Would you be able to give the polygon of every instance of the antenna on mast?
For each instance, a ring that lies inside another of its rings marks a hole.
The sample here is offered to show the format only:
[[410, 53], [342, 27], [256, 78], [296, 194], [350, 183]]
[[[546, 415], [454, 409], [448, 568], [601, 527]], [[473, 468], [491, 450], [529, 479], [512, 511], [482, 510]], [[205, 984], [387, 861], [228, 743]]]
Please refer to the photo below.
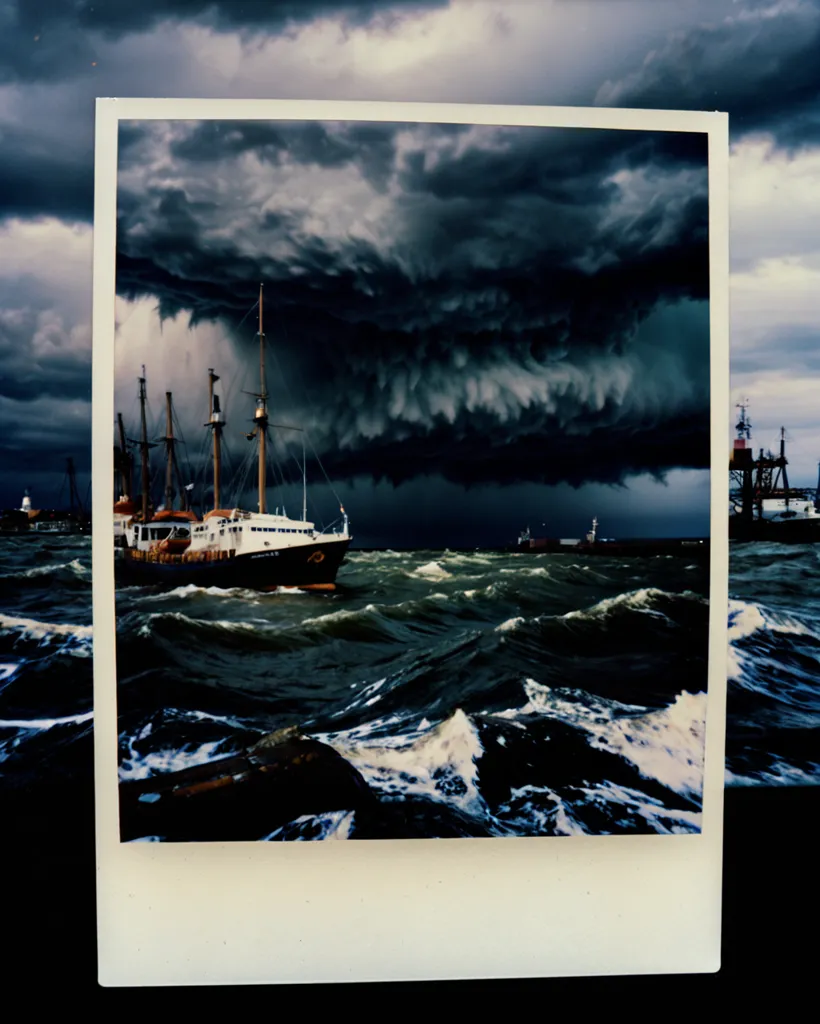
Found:
[[120, 462], [121, 494], [124, 500], [130, 501], [133, 489], [132, 474], [132, 458], [128, 450], [122, 414], [117, 415], [121, 457]]
[[258, 436], [259, 442], [258, 473], [258, 501], [260, 514], [266, 514], [266, 442], [268, 422], [267, 397], [265, 374], [265, 360], [263, 318], [263, 287], [260, 282], [259, 301], [259, 329], [258, 333], [260, 341], [260, 392], [255, 394], [257, 400], [254, 421], [255, 425], [253, 431], [245, 435], [250, 440]]
[[146, 408], [146, 385], [145, 366], [142, 365], [142, 375], [139, 379], [139, 395], [141, 422], [141, 439], [140, 443], [141, 453], [142, 487], [142, 523], [148, 522], [149, 491], [150, 484], [149, 477], [149, 467], [148, 452], [149, 444], [147, 435]]
[[736, 425], [736, 429], [738, 438], [748, 440], [751, 438], [751, 423], [747, 415], [749, 403], [748, 399], [742, 399], [736, 406], [740, 411], [739, 419]]
[[213, 369], [209, 369], [209, 421], [204, 425], [211, 428], [213, 437], [214, 506], [217, 510], [220, 506], [221, 474], [221, 435], [225, 422], [220, 407], [219, 397], [214, 394], [214, 385], [220, 378], [215, 374]]
[[258, 471], [259, 509], [260, 514], [264, 514], [266, 510], [266, 435], [268, 422], [267, 411], [267, 397], [265, 375], [265, 357], [263, 319], [263, 286], [260, 282], [259, 301], [259, 328], [260, 350], [260, 390], [255, 417], [259, 436], [259, 467]]

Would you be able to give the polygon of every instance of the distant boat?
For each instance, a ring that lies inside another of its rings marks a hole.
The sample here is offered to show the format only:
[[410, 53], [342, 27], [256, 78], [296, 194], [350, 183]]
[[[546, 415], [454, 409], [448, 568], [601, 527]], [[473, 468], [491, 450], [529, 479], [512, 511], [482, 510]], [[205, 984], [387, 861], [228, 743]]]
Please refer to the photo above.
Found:
[[709, 555], [710, 544], [707, 538], [658, 538], [617, 540], [598, 538], [598, 519], [594, 516], [590, 529], [583, 538], [553, 538], [533, 536], [528, 527], [519, 536], [516, 550], [529, 553], [570, 553], [598, 556], [615, 556], [650, 557], [662, 555], [676, 555], [689, 557]]
[[307, 518], [306, 469], [303, 444], [302, 477], [303, 508], [300, 520], [266, 510], [266, 446], [270, 426], [302, 431], [294, 427], [283, 428], [269, 422], [265, 370], [265, 338], [263, 330], [263, 291], [259, 287], [260, 391], [255, 394], [254, 429], [247, 437], [258, 445], [258, 511], [221, 506], [221, 440], [225, 423], [213, 384], [220, 379], [209, 370], [209, 427], [213, 438], [213, 507], [201, 517], [189, 507], [187, 487], [180, 487], [183, 508], [174, 509], [174, 480], [179, 481], [173, 430], [172, 395], [166, 392], [166, 482], [164, 508], [153, 510], [149, 492], [149, 450], [152, 446], [147, 437], [145, 375], [139, 379], [141, 438], [136, 444], [141, 454], [142, 490], [140, 506], [131, 499], [130, 464], [122, 421], [119, 416], [120, 445], [118, 459], [122, 492], [114, 507], [114, 518], [117, 576], [121, 583], [216, 586], [268, 590], [286, 587], [305, 589], [334, 589], [337, 574], [352, 541], [347, 513], [340, 505], [341, 525], [335, 532], [320, 531]]
[[66, 535], [87, 534], [91, 532], [91, 520], [80, 498], [76, 482], [76, 472], [73, 459], [68, 457], [65, 479], [69, 487], [69, 509], [33, 509], [30, 491], [26, 489], [19, 509], [6, 510], [0, 516], [0, 534], [53, 535]]

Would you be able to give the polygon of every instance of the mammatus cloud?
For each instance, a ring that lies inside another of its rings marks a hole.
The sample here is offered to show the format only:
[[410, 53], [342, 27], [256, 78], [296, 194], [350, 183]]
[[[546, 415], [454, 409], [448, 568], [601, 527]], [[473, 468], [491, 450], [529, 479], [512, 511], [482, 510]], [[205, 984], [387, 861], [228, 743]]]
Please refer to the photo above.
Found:
[[429, 473], [461, 483], [622, 481], [629, 474], [708, 465], [708, 257], [705, 138], [631, 132], [406, 125], [156, 123], [124, 126], [120, 166], [118, 292], [128, 300], [155, 297], [161, 318], [189, 314], [193, 325], [212, 320], [235, 326], [265, 282], [266, 331], [288, 380], [295, 378], [310, 396], [309, 406], [287, 394], [276, 399], [285, 416], [309, 421], [323, 459], [340, 475], [398, 482]]

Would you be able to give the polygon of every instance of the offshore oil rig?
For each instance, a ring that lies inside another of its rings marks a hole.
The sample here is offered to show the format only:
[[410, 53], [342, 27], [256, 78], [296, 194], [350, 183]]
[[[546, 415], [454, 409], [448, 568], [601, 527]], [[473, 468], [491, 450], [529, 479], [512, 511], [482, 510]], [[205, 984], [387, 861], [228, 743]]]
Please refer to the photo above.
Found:
[[729, 539], [744, 542], [765, 541], [784, 543], [814, 543], [820, 540], [820, 475], [816, 490], [795, 488], [789, 486], [786, 451], [786, 430], [781, 426], [778, 453], [760, 448], [756, 458], [751, 439], [752, 429], [748, 413], [748, 401], [738, 403], [739, 414], [736, 426], [736, 436], [730, 458]]

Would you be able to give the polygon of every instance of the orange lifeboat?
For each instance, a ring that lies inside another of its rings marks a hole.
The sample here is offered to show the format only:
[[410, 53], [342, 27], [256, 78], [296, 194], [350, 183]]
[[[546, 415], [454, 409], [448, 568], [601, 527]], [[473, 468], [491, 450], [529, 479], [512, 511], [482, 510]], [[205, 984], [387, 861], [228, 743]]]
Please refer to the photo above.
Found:
[[221, 510], [215, 509], [205, 514], [204, 519], [206, 521], [212, 518], [223, 518], [228, 519], [232, 517], [234, 513], [234, 510]]
[[194, 512], [179, 510], [163, 510], [156, 513], [152, 518], [152, 522], [168, 521], [185, 522], [199, 522], [198, 518]]
[[181, 554], [185, 552], [190, 545], [190, 539], [186, 538], [168, 538], [158, 543], [158, 551], [167, 554]]
[[130, 501], [121, 501], [114, 504], [113, 511], [116, 514], [132, 516], [137, 512], [137, 507], [135, 503]]

